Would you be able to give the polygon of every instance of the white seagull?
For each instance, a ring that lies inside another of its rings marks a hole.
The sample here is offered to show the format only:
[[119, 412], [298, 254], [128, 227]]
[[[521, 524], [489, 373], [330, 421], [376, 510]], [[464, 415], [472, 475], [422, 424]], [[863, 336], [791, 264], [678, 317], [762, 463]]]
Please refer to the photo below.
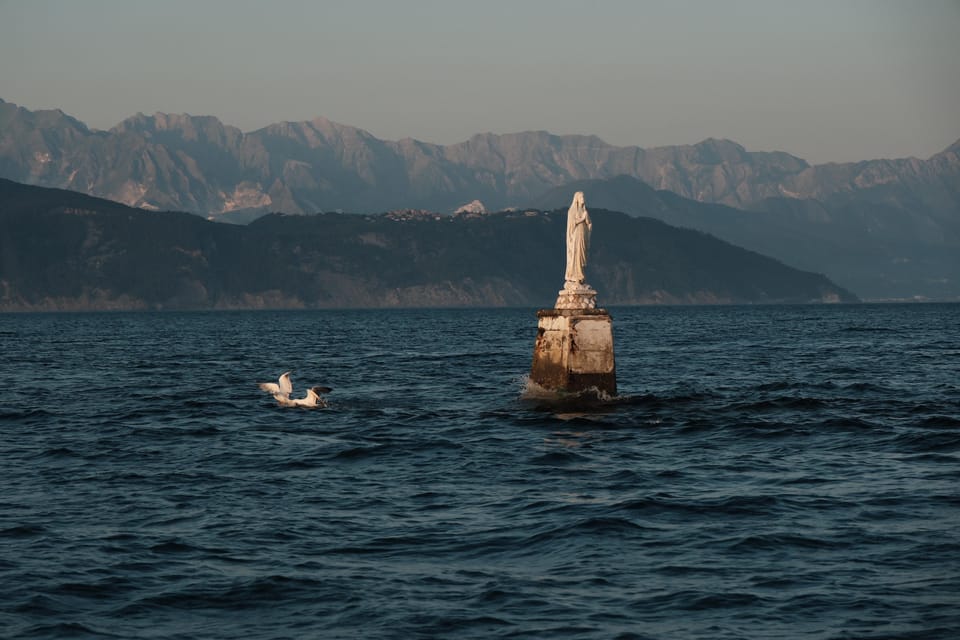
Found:
[[308, 389], [305, 397], [292, 399], [287, 396], [276, 394], [274, 396], [280, 406], [287, 407], [318, 407], [322, 408], [328, 406], [327, 401], [319, 395], [333, 390], [329, 387], [317, 386]]
[[329, 387], [317, 386], [308, 389], [305, 398], [289, 398], [293, 390], [289, 371], [281, 375], [277, 383], [257, 383], [260, 389], [271, 394], [280, 406], [287, 407], [318, 407], [322, 408], [328, 406], [327, 401], [319, 395], [333, 390]]

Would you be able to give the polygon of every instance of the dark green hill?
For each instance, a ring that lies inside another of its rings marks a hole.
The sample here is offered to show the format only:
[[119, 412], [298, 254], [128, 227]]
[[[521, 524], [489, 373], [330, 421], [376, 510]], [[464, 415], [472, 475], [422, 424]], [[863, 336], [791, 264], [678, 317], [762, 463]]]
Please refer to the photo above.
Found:
[[[68, 191], [37, 188], [0, 179], [0, 310], [159, 309], [445, 306], [552, 306], [563, 279], [565, 209], [550, 213], [535, 211], [462, 217], [325, 214], [309, 216], [268, 215], [245, 227], [211, 222], [187, 213], [151, 213]], [[668, 302], [796, 303], [816, 301], [852, 301], [856, 298], [822, 276], [795, 270], [774, 260], [734, 246], [700, 232], [676, 228], [656, 220], [593, 209], [594, 232], [588, 276], [604, 305]]]

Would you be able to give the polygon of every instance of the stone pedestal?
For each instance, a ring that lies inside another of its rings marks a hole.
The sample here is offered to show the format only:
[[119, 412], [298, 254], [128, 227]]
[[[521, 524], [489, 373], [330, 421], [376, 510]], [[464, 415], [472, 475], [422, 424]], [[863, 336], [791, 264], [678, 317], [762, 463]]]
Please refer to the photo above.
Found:
[[[538, 310], [538, 333], [536, 341], [530, 378], [536, 384], [549, 391], [568, 393], [578, 393], [595, 387], [602, 394], [616, 396], [617, 390], [611, 316], [603, 309], [579, 307]], [[596, 293], [590, 288], [594, 305]], [[574, 294], [566, 289], [561, 294]]]
[[569, 310], [588, 309], [596, 309], [596, 291], [590, 285], [583, 283], [575, 283], [567, 282], [562, 290], [559, 291], [557, 300], [555, 304], [555, 309]]

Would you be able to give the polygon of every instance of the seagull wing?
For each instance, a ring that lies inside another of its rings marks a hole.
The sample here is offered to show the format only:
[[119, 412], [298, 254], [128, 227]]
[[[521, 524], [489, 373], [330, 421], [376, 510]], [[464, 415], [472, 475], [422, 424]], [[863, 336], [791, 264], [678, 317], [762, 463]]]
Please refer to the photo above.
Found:
[[279, 392], [283, 394], [288, 395], [292, 392], [292, 383], [290, 377], [290, 372], [288, 371], [281, 375], [279, 379], [279, 383], [278, 388]]
[[312, 389], [315, 393], [320, 394], [331, 392], [333, 389], [329, 387], [321, 386], [316, 386], [312, 388]]
[[258, 386], [261, 390], [272, 394], [276, 394], [280, 393], [280, 388], [278, 384], [274, 383], [258, 383]]

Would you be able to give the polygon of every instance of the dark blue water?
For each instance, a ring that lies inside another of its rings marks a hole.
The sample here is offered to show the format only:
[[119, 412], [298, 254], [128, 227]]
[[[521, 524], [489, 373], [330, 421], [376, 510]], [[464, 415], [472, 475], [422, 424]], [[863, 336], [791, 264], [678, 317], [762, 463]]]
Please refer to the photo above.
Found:
[[[535, 309], [509, 310], [0, 315], [0, 636], [15, 638], [906, 638], [960, 638], [960, 305], [866, 306], [637, 308], [613, 310], [621, 401], [589, 412], [556, 412], [521, 399], [536, 332]], [[291, 368], [297, 396], [308, 384], [334, 387], [327, 410], [283, 409], [255, 387]]]

